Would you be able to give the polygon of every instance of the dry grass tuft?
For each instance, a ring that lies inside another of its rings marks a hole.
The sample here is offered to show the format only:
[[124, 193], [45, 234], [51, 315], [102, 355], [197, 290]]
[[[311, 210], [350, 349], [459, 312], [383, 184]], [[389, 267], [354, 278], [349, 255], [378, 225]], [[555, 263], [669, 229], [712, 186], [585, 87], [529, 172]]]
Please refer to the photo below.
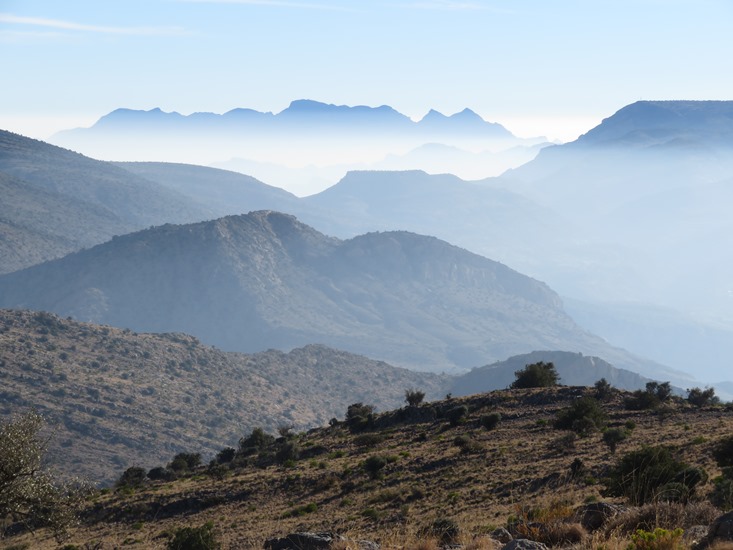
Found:
[[647, 531], [652, 531], [657, 528], [670, 529], [681, 528], [685, 529], [697, 525], [708, 525], [722, 513], [709, 502], [696, 502], [685, 505], [678, 503], [661, 503], [648, 504], [637, 508], [633, 508], [626, 512], [619, 515], [611, 520], [605, 530], [608, 535], [614, 533], [624, 535], [628, 535], [640, 529]]

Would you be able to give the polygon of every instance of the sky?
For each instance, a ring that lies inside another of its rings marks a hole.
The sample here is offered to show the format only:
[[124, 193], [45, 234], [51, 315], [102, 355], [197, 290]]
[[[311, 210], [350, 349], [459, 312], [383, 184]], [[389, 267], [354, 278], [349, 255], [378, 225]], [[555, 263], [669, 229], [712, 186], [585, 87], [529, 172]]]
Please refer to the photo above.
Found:
[[240, 106], [279, 113], [293, 100], [303, 98], [344, 105], [389, 105], [417, 121], [432, 108], [449, 115], [467, 107], [523, 137], [542, 135], [565, 141], [573, 139], [629, 103], [643, 99], [733, 99], [733, 2], [727, 0], [201, 0], [0, 0], [0, 128], [43, 139], [62, 129], [89, 125], [115, 108], [151, 109], [156, 107], [185, 114], [201, 111], [221, 113]]

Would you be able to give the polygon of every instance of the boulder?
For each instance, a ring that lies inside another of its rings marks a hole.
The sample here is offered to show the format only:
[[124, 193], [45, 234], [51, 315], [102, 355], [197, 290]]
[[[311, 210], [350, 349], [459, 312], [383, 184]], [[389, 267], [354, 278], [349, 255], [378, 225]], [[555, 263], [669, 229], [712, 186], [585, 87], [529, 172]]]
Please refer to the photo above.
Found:
[[587, 531], [592, 532], [602, 527], [609, 520], [625, 510], [623, 506], [602, 502], [597, 502], [584, 505], [575, 510], [575, 516], [577, 520]]
[[505, 544], [513, 540], [511, 533], [507, 529], [503, 528], [496, 528], [490, 535], [491, 538]]
[[708, 530], [708, 539], [711, 544], [717, 541], [733, 541], [733, 511], [730, 511], [716, 518], [710, 526]]

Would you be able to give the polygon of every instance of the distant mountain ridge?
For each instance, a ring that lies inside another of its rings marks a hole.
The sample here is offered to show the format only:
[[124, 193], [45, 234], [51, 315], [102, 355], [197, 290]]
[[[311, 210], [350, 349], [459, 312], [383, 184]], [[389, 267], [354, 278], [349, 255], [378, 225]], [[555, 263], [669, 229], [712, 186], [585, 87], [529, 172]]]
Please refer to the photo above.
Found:
[[[422, 120], [415, 122], [386, 104], [379, 107], [335, 105], [303, 99], [292, 101], [288, 107], [279, 113], [265, 112], [239, 108], [220, 114], [201, 112], [185, 115], [175, 112], [165, 112], [158, 108], [145, 111], [122, 108], [117, 109], [102, 117], [89, 129], [94, 130], [130, 130], [154, 124], [164, 129], [184, 130], [188, 128], [211, 129], [227, 132], [246, 132], [250, 127], [259, 131], [268, 128], [275, 129], [279, 127], [304, 126], [316, 131], [343, 126], [350, 132], [361, 132], [372, 127], [381, 130], [423, 131], [428, 130], [438, 130], [452, 132], [463, 132], [468, 131], [494, 138], [510, 138], [515, 137], [500, 124], [485, 121], [478, 114], [467, 108], [456, 114], [448, 116], [431, 109]], [[80, 131], [78, 130], [64, 130], [56, 135], [59, 141]]]
[[61, 315], [148, 332], [187, 332], [224, 349], [253, 352], [268, 348], [287, 349], [317, 342], [418, 370], [447, 371], [466, 368], [534, 349], [569, 349], [605, 356], [617, 366], [669, 375], [662, 367], [613, 348], [599, 338], [582, 331], [563, 311], [559, 297], [544, 284], [516, 272], [503, 265], [432, 238], [405, 232], [370, 233], [345, 241], [326, 236], [288, 215], [266, 211], [183, 226], [166, 225], [117, 238], [106, 244], [0, 278], [0, 302], [1, 306], [49, 310]]

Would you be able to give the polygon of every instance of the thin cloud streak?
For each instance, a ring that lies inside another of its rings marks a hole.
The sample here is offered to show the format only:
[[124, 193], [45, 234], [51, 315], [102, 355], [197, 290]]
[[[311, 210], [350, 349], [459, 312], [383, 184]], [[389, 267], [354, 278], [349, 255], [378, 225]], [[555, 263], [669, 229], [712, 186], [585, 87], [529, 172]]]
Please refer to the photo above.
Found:
[[35, 17], [19, 16], [7, 13], [0, 13], [0, 23], [58, 29], [60, 30], [88, 32], [104, 34], [133, 35], [164, 35], [166, 36], [187, 34], [184, 29], [177, 27], [113, 27], [90, 25], [67, 21]]
[[355, 12], [360, 10], [340, 6], [325, 4], [305, 3], [281, 0], [178, 0], [179, 2], [192, 3], [223, 4], [233, 4], [248, 5], [270, 7], [280, 7], [301, 9], [350, 12]]
[[506, 13], [504, 14], [516, 13], [514, 10], [499, 8], [482, 4], [477, 2], [449, 0], [427, 0], [425, 1], [418, 1], [401, 5], [401, 7], [407, 8], [429, 10], [473, 11], [489, 11], [497, 13]]

